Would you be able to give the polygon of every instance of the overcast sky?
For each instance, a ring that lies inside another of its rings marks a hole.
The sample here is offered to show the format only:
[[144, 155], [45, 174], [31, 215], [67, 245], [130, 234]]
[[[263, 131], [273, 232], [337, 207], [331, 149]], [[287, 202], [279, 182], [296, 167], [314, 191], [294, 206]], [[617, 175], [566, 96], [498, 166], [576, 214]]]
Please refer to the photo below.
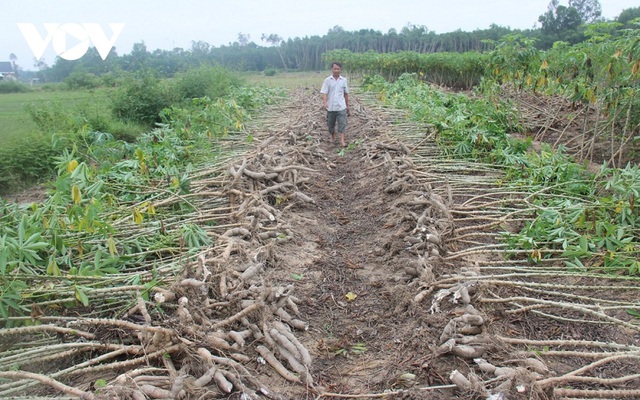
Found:
[[[18, 57], [18, 64], [25, 69], [32, 69], [34, 55], [25, 36], [18, 27], [19, 23], [32, 24], [37, 30], [43, 43], [47, 36], [43, 23], [74, 24], [99, 23], [107, 38], [113, 37], [108, 23], [123, 23], [124, 27], [114, 43], [118, 54], [128, 54], [134, 43], [144, 42], [148, 50], [181, 48], [190, 50], [192, 41], [203, 41], [218, 47], [237, 41], [239, 33], [250, 36], [251, 40], [260, 45], [266, 45], [260, 38], [262, 34], [277, 34], [285, 39], [326, 34], [328, 30], [337, 25], [348, 31], [373, 29], [386, 33], [392, 28], [399, 31], [408, 24], [423, 25], [439, 34], [457, 30], [470, 31], [487, 28], [492, 24], [518, 29], [533, 28], [540, 15], [546, 11], [550, 0], [344, 0], [328, 1], [306, 0], [227, 0], [220, 1], [188, 0], [169, 1], [164, 0], [22, 0], [13, 4], [0, 6], [0, 61], [8, 61], [11, 52]], [[638, 0], [600, 0], [604, 18], [613, 20], [624, 9], [638, 6]], [[50, 41], [43, 56], [48, 65], [55, 61], [56, 53]], [[69, 38], [67, 48], [78, 43]], [[566, 6], [567, 0], [561, 0]]]

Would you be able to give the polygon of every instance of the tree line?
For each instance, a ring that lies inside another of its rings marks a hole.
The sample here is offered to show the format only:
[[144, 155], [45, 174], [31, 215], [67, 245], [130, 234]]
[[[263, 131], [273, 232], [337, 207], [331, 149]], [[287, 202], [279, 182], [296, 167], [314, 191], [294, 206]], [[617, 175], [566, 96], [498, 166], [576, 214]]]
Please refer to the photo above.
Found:
[[601, 16], [601, 8], [598, 0], [569, 0], [569, 6], [560, 5], [558, 0], [551, 0], [546, 12], [538, 17], [539, 26], [527, 30], [513, 29], [493, 24], [488, 28], [467, 32], [460, 30], [438, 34], [423, 25], [408, 24], [399, 31], [392, 29], [385, 33], [372, 29], [348, 31], [336, 25], [323, 36], [309, 36], [284, 39], [276, 34], [263, 34], [259, 44], [240, 32], [237, 41], [218, 47], [211, 45], [205, 41], [193, 41], [190, 49], [176, 48], [169, 50], [148, 50], [144, 42], [136, 43], [129, 54], [118, 55], [115, 50], [103, 61], [95, 48], [91, 48], [81, 60], [69, 61], [57, 58], [51, 67], [39, 60], [40, 69], [37, 74], [42, 82], [59, 82], [74, 74], [88, 74], [102, 75], [119, 71], [154, 70], [160, 77], [172, 77], [177, 73], [190, 68], [206, 65], [218, 65], [229, 69], [241, 71], [320, 70], [326, 68], [326, 61], [322, 55], [332, 50], [343, 49], [356, 53], [371, 51], [379, 53], [391, 53], [405, 51], [424, 53], [448, 52], [459, 53], [491, 50], [492, 43], [507, 35], [518, 34], [533, 40], [538, 48], [544, 50], [550, 48], [559, 41], [575, 44], [585, 40], [585, 31], [596, 24], [604, 26], [611, 35], [617, 35], [630, 28], [639, 28], [635, 19], [640, 18], [640, 7], [626, 9], [613, 21], [604, 21]]

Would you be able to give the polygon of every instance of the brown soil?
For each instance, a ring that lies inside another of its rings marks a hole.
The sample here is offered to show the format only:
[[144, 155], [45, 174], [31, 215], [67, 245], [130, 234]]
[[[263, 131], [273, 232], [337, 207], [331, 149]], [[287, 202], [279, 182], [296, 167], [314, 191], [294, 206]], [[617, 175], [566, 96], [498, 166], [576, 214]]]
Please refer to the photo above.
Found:
[[[203, 186], [203, 191], [219, 190], [229, 197], [234, 214], [224, 222], [251, 230], [251, 236], [220, 231], [217, 244], [195, 265], [186, 266], [181, 277], [208, 281], [205, 291], [173, 286], [175, 293], [189, 298], [190, 320], [179, 313], [181, 306], [165, 307], [163, 316], [155, 313], [153, 301], [148, 304], [154, 326], [171, 329], [179, 339], [171, 339], [170, 351], [173, 367], [155, 359], [148, 364], [161, 369], [153, 374], [167, 379], [157, 387], [175, 388], [176, 369], [197, 379], [209, 368], [197, 348], [206, 348], [215, 357], [228, 357], [241, 363], [245, 370], [216, 358], [213, 363], [244, 380], [229, 394], [222, 394], [212, 381], [207, 392], [184, 389], [179, 396], [187, 398], [368, 399], [466, 399], [629, 398], [639, 395], [640, 324], [624, 310], [637, 307], [637, 280], [567, 272], [562, 259], [530, 263], [527, 254], [503, 251], [498, 242], [499, 233], [515, 229], [527, 215], [521, 194], [503, 192], [495, 184], [501, 172], [488, 166], [449, 160], [436, 149], [430, 128], [404, 122], [402, 112], [385, 109], [363, 94], [353, 93], [348, 135], [349, 147], [343, 150], [329, 139], [316, 90], [306, 88], [294, 92], [290, 102], [273, 109], [270, 117], [255, 123], [251, 133], [256, 145], [230, 164], [231, 177], [215, 188]], [[312, 357], [306, 384], [287, 381], [259, 357], [256, 347], [266, 344], [291, 371], [285, 357], [263, 335], [279, 320], [299, 328], [291, 330]], [[221, 348], [205, 340], [213, 330], [230, 343], [228, 332], [252, 328], [243, 347]], [[136, 397], [134, 381], [115, 380], [127, 371], [118, 369], [108, 375], [112, 398]], [[242, 175], [243, 164], [254, 172], [266, 172], [278, 164], [297, 167], [266, 185], [267, 178]], [[247, 212], [249, 200], [258, 198], [267, 210], [276, 210], [271, 219]], [[98, 375], [73, 376], [66, 383], [88, 391]], [[243, 280], [241, 271], [261, 260], [263, 269], [256, 276]], [[495, 367], [505, 367], [504, 375], [478, 367], [480, 357]], [[248, 313], [242, 318], [226, 320], [258, 303], [261, 311]], [[276, 310], [287, 309], [300, 326]], [[289, 182], [284, 191], [269, 190], [272, 186]], [[121, 340], [111, 330], [105, 341]], [[572, 372], [584, 368], [575, 374], [585, 379], [571, 379]], [[457, 370], [469, 383], [456, 379]], [[543, 365], [526, 364], [536, 359]], [[590, 391], [571, 393], [569, 389]]]

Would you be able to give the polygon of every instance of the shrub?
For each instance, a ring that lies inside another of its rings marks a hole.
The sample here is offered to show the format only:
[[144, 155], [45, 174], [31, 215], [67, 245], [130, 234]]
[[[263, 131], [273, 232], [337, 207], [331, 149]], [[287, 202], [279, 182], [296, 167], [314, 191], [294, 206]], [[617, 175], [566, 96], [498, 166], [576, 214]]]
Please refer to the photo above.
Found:
[[265, 76], [272, 76], [276, 75], [277, 71], [275, 68], [269, 67], [270, 68], [266, 68], [263, 72]]
[[120, 120], [107, 114], [94, 114], [96, 113], [87, 114], [83, 114], [82, 118], [86, 124], [83, 127], [85, 131], [94, 132], [102, 132], [111, 134], [116, 140], [123, 140], [127, 142], [135, 142], [138, 136], [148, 128], [137, 124], [133, 122], [129, 122]]
[[118, 118], [124, 121], [136, 123], [151, 127], [156, 123], [160, 121], [159, 113], [165, 108], [170, 106], [172, 102], [172, 96], [159, 79], [154, 76], [150, 71], [143, 71], [125, 79], [119, 88], [114, 92], [111, 103], [113, 114]]
[[229, 93], [232, 88], [240, 85], [240, 80], [227, 70], [221, 67], [214, 67], [204, 66], [195, 69], [191, 69], [177, 76], [174, 85], [174, 91], [177, 98], [181, 100], [190, 100], [196, 98], [208, 97], [213, 99], [221, 97]]
[[36, 133], [15, 138], [10, 143], [4, 143], [0, 150], [0, 193], [7, 193], [45, 180], [54, 176], [54, 158], [57, 154], [52, 145], [50, 135], [44, 134]]
[[[112, 120], [108, 128], [103, 130], [112, 134], [115, 140], [120, 140], [131, 143], [134, 143], [142, 133], [146, 130], [145, 127], [139, 125], [131, 122], [127, 122], [116, 120]], [[97, 127], [93, 129], [98, 130]]]
[[0, 81], [0, 93], [14, 93], [27, 92], [31, 90], [26, 84], [17, 81], [10, 80], [6, 81]]
[[64, 81], [69, 89], [93, 89], [99, 87], [101, 83], [101, 79], [93, 74], [89, 73], [76, 72], [72, 72]]
[[123, 75], [122, 71], [117, 70], [115, 71], [111, 71], [107, 73], [100, 75], [99, 79], [101, 80], [101, 85], [105, 87], [116, 87], [119, 85], [123, 78], [122, 73]]
[[25, 107], [27, 112], [35, 123], [40, 133], [54, 135], [59, 138], [64, 136], [72, 138], [78, 134], [84, 134], [88, 132], [104, 132], [112, 134], [116, 139], [128, 142], [135, 142], [138, 136], [149, 127], [135, 122], [124, 121], [115, 117], [106, 107], [106, 102], [99, 95], [91, 97], [90, 101], [74, 105], [62, 103], [58, 100], [45, 103], [28, 103]]
[[82, 121], [73, 115], [70, 109], [63, 107], [59, 101], [54, 101], [49, 103], [39, 104], [30, 103], [25, 106], [27, 112], [35, 123], [41, 133], [52, 134], [58, 132], [73, 132], [82, 126]]
[[66, 85], [64, 83], [60, 82], [51, 82], [47, 83], [44, 83], [39, 86], [40, 90], [41, 90], [45, 92], [54, 92], [64, 90], [66, 89]]

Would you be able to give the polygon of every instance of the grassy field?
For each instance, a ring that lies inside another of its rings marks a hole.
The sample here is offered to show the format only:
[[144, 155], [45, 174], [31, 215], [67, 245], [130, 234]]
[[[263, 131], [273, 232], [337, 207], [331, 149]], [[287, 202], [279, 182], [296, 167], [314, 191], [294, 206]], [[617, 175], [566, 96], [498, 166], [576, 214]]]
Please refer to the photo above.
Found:
[[0, 94], [0, 139], [4, 142], [10, 139], [32, 132], [36, 129], [36, 125], [25, 110], [24, 106], [35, 99], [35, 96], [40, 96], [40, 94], [32, 93], [10, 93], [8, 94]]
[[109, 112], [107, 105], [108, 99], [106, 90], [89, 91], [84, 90], [45, 92], [36, 90], [32, 92], [0, 94], [0, 139], [4, 142], [31, 134], [37, 130], [37, 126], [30, 116], [25, 107], [29, 104], [39, 107], [49, 107], [57, 105], [66, 112], [72, 112], [72, 110], [82, 110], [86, 112], [102, 114]]
[[330, 75], [330, 70], [325, 73], [320, 71], [288, 72], [281, 71], [272, 76], [268, 76], [254, 72], [242, 74], [241, 76], [248, 84], [255, 85], [263, 85], [271, 87], [278, 87], [286, 89], [291, 89], [299, 87], [304, 87], [317, 88], [319, 90], [325, 77]]
[[[248, 84], [257, 85], [264, 85], [270, 87], [278, 87], [286, 89], [292, 89], [300, 87], [313, 89], [319, 92], [324, 79], [332, 73], [329, 69], [325, 71], [297, 71], [287, 72], [281, 71], [272, 76], [268, 76], [258, 73], [247, 73], [240, 75]], [[343, 76], [349, 80], [349, 85], [353, 87], [357, 86], [362, 78], [362, 74], [351, 74], [349, 71], [343, 70]]]
[[[32, 92], [0, 94], [0, 139], [4, 144], [8, 140], [34, 133], [38, 128], [24, 107], [30, 104], [37, 106], [50, 107], [54, 105], [58, 105], [67, 112], [78, 111], [73, 114], [105, 114], [109, 113], [108, 100], [108, 92], [104, 90], [90, 90], [57, 91], [49, 92], [36, 90]], [[291, 89], [299, 87], [306, 87], [319, 90], [325, 77], [329, 75], [331, 71], [315, 71], [299, 72], [279, 72], [273, 76], [267, 76], [257, 73], [242, 73], [241, 78], [248, 84]]]

